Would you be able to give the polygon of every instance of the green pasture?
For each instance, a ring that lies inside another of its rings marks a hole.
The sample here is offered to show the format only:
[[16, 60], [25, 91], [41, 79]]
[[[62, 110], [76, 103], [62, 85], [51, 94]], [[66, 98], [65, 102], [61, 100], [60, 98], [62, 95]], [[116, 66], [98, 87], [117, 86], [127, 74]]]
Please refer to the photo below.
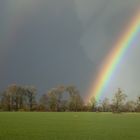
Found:
[[0, 140], [140, 140], [140, 114], [136, 113], [124, 113], [120, 114], [106, 113], [67, 113], [69, 112], [63, 113], [38, 113], [32, 112], [34, 113], [8, 112], [1, 112], [0, 115]]

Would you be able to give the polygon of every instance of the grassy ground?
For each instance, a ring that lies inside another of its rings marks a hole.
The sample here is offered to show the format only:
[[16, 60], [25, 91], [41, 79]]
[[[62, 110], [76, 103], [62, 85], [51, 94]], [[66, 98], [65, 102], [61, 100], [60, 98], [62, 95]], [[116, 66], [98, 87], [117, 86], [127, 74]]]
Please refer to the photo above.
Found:
[[0, 140], [140, 140], [140, 114], [123, 114], [101, 113], [0, 113]]

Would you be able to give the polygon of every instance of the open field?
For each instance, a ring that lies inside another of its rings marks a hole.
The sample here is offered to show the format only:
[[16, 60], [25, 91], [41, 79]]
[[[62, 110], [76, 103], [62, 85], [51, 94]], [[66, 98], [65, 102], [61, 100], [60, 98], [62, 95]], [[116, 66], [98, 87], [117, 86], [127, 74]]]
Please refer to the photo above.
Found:
[[132, 113], [127, 114], [123, 114], [101, 113], [12, 113], [8, 112], [10, 113], [0, 113], [0, 140], [140, 140], [140, 114]]

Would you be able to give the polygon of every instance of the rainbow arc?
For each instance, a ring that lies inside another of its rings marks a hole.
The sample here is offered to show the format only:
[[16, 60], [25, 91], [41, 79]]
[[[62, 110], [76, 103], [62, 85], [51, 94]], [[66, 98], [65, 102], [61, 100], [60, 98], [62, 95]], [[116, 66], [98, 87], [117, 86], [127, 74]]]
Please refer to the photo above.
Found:
[[88, 96], [87, 101], [88, 101], [94, 96], [97, 101], [100, 99], [103, 92], [109, 83], [116, 69], [119, 65], [121, 62], [121, 61], [125, 55], [125, 54], [130, 47], [134, 47], [133, 43], [134, 43], [140, 31], [140, 12], [138, 12], [138, 13], [134, 18], [130, 24], [127, 29], [124, 33], [110, 52], [105, 61], [103, 65], [103, 66], [99, 72], [97, 76], [97, 78], [94, 83], [93, 86], [90, 91], [91, 91], [90, 95]]

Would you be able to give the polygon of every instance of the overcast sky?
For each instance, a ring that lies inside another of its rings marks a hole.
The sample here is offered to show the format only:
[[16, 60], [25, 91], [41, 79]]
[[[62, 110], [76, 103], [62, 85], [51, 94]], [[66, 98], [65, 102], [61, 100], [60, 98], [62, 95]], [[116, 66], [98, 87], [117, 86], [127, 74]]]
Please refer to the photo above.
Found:
[[[41, 94], [54, 87], [61, 84], [72, 85], [76, 85], [84, 97], [88, 95], [88, 90], [90, 87], [91, 83], [95, 81], [97, 77], [96, 77], [102, 63], [104, 63], [104, 59], [109, 55], [111, 47], [112, 49], [117, 41], [117, 39], [122, 36], [123, 31], [129, 24], [135, 15], [137, 10], [140, 9], [140, 0], [45, 0], [1, 0], [0, 3], [0, 78], [0, 89], [3, 90], [8, 85], [13, 83], [35, 85], [38, 89], [39, 93]], [[139, 74], [140, 70], [140, 42], [137, 38], [135, 47], [131, 47], [127, 52], [114, 74], [112, 79], [102, 97], [112, 97], [112, 95], [117, 88], [120, 87], [132, 98], [140, 95], [140, 78]]]

